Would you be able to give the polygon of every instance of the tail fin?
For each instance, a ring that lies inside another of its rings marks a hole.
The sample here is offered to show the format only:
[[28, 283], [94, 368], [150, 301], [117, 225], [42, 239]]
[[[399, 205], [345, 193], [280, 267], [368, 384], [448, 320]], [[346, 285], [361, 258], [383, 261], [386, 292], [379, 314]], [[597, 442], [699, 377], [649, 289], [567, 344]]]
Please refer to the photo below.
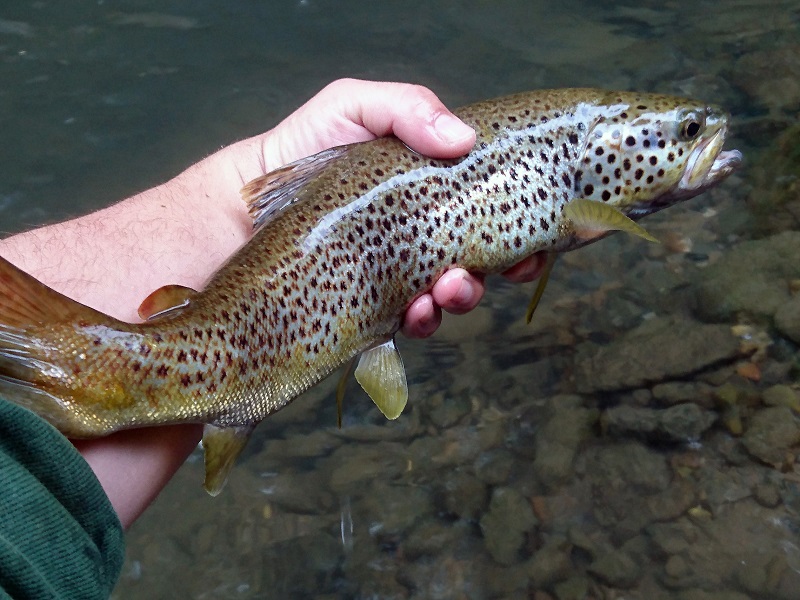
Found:
[[43, 334], [57, 326], [72, 321], [107, 321], [108, 317], [53, 290], [4, 259], [0, 256], [0, 393], [8, 399], [35, 412], [66, 433], [79, 434], [74, 416], [69, 409], [69, 404], [46, 389], [43, 381], [56, 379], [63, 369], [52, 362], [53, 344], [45, 341]]
[[102, 314], [79, 303], [55, 291], [0, 256], [0, 324], [16, 328], [26, 328], [32, 325], [43, 325], [53, 322], [63, 322], [79, 316], [89, 311], [98, 315]]

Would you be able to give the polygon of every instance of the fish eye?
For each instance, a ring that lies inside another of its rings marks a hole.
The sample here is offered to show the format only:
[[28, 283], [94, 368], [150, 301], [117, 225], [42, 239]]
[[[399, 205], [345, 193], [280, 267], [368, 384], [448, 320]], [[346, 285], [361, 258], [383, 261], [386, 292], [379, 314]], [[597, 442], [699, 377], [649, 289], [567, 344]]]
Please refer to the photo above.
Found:
[[685, 116], [680, 125], [679, 134], [680, 138], [684, 141], [689, 141], [695, 139], [700, 134], [704, 127], [705, 123], [703, 116], [695, 112], [692, 112]]

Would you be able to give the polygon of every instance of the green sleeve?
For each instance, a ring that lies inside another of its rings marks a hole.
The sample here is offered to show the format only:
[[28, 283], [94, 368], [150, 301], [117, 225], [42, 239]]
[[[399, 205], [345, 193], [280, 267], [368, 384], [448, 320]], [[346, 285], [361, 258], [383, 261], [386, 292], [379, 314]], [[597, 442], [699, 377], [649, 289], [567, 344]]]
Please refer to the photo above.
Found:
[[124, 559], [124, 537], [119, 519], [90, 467], [67, 439], [37, 416], [0, 398], [0, 592], [14, 598], [67, 598], [74, 599], [107, 598], [113, 589]]

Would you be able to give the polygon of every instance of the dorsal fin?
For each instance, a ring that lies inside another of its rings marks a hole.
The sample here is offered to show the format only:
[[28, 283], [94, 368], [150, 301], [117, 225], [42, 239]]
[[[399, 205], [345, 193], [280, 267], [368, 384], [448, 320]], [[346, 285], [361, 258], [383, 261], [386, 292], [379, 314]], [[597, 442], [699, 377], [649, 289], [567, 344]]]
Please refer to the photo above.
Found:
[[271, 220], [274, 216], [297, 200], [298, 193], [303, 187], [317, 176], [332, 162], [344, 155], [351, 146], [338, 146], [299, 160], [284, 166], [249, 182], [241, 189], [241, 195], [248, 206], [249, 212], [254, 222], [254, 229], [258, 230]]
[[176, 314], [188, 306], [192, 298], [197, 292], [190, 288], [178, 285], [166, 285], [155, 290], [144, 299], [139, 307], [138, 312], [139, 316], [144, 320], [154, 320], [168, 315], [172, 315]]

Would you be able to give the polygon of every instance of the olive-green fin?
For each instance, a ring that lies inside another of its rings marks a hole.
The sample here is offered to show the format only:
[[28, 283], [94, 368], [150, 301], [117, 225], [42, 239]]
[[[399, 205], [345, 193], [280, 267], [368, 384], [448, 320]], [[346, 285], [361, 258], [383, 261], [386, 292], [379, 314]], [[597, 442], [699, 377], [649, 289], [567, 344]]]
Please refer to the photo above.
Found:
[[554, 252], [549, 252], [546, 257], [546, 262], [542, 272], [539, 278], [537, 287], [529, 304], [525, 316], [526, 324], [529, 324], [535, 311], [538, 306], [546, 287], [558, 254]]
[[241, 194], [248, 207], [250, 215], [254, 222], [254, 229], [260, 229], [276, 215], [297, 200], [298, 194], [305, 185], [315, 178], [331, 163], [346, 154], [351, 146], [339, 146], [318, 153], [291, 163], [253, 180], [246, 184], [241, 190]]
[[207, 423], [204, 428], [202, 444], [204, 449], [205, 475], [204, 487], [211, 496], [217, 496], [226, 483], [230, 470], [247, 443], [255, 425], [224, 427], [218, 427]]
[[582, 198], [575, 198], [566, 204], [564, 211], [565, 216], [571, 220], [578, 236], [583, 239], [592, 239], [614, 230], [626, 232], [643, 238], [652, 242], [658, 242], [658, 240], [638, 224], [613, 206], [599, 201]]
[[407, 402], [408, 396], [408, 390], [404, 366], [402, 360], [393, 340], [389, 340], [385, 343], [364, 352], [361, 356], [355, 372], [356, 379], [381, 411], [388, 419], [393, 420], [400, 416]]
[[337, 426], [340, 430], [342, 426], [342, 410], [344, 397], [349, 377], [353, 370], [355, 359], [351, 359], [347, 364], [343, 370], [337, 385], [336, 397], [337, 407]]
[[139, 316], [144, 320], [154, 320], [169, 315], [174, 315], [178, 313], [188, 306], [193, 296], [198, 293], [194, 290], [185, 286], [175, 285], [166, 285], [157, 289], [150, 294], [143, 300], [138, 309]]

